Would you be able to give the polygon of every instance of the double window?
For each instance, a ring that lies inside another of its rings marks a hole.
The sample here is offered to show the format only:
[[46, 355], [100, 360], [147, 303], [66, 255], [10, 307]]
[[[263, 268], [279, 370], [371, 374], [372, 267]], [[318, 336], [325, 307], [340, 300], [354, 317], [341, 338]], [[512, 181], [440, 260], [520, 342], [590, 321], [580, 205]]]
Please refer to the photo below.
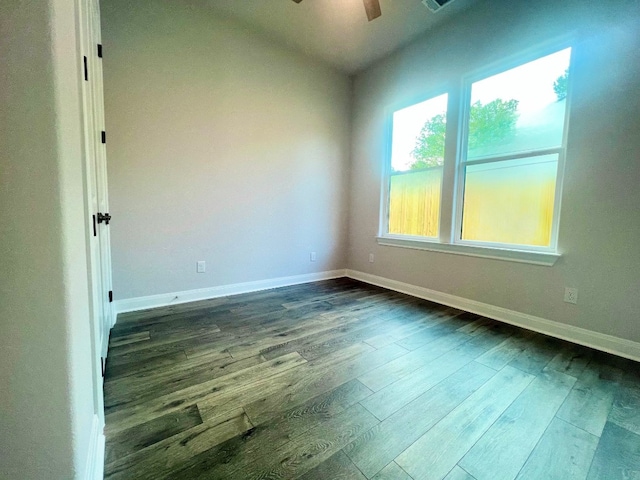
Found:
[[393, 112], [391, 116], [391, 144], [388, 167], [384, 182], [383, 209], [380, 243], [488, 256], [506, 257], [518, 260], [517, 252], [530, 253], [520, 260], [551, 264], [557, 252], [557, 238], [568, 106], [567, 94], [571, 49], [566, 48], [520, 62], [514, 67], [466, 78], [460, 92], [447, 92]]

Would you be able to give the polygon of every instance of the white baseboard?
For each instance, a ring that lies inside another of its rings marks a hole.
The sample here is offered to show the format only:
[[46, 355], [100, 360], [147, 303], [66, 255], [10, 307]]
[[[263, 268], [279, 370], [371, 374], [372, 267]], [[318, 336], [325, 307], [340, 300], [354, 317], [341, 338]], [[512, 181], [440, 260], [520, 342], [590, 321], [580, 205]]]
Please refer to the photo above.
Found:
[[347, 269], [346, 276], [367, 283], [403, 293], [477, 314], [513, 325], [616, 355], [640, 362], [640, 343], [549, 320], [484, 303], [393, 280], [387, 278]]
[[287, 286], [342, 277], [346, 277], [346, 269], [330, 271], [269, 279], [242, 283], [219, 286], [209, 288], [178, 292], [119, 300], [114, 303], [115, 318], [120, 313], [136, 311], [215, 298]]
[[97, 415], [94, 415], [92, 425], [91, 436], [89, 442], [89, 448], [86, 469], [86, 480], [102, 480], [104, 477], [105, 441], [105, 436], [103, 432], [103, 425], [100, 419]]

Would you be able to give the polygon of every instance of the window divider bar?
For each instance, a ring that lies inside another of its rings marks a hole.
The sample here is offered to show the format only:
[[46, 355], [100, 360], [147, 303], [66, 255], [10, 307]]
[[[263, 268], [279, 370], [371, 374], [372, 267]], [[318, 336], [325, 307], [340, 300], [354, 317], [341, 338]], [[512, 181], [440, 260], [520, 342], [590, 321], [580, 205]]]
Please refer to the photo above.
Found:
[[452, 214], [452, 220], [451, 243], [454, 244], [460, 241], [462, 233], [462, 226], [464, 195], [465, 177], [465, 162], [468, 147], [466, 139], [468, 135], [469, 125], [469, 113], [471, 98], [471, 83], [466, 81], [463, 77], [461, 80], [460, 92], [461, 92], [460, 102], [458, 106], [459, 122], [458, 120], [457, 144], [458, 148], [456, 157], [454, 182], [453, 186], [454, 192], [454, 200]]
[[447, 123], [445, 139], [445, 154], [441, 190], [440, 219], [438, 236], [440, 243], [447, 244], [452, 243], [455, 229], [455, 220], [452, 213], [455, 209], [456, 199], [456, 193], [455, 188], [457, 161], [459, 149], [458, 132], [461, 119], [461, 113], [459, 107], [461, 103], [461, 86], [455, 83], [449, 89], [449, 93], [447, 109]]
[[563, 147], [561, 146], [547, 149], [535, 150], [500, 156], [486, 157], [476, 160], [469, 160], [460, 162], [465, 166], [470, 165], [474, 165], [520, 159], [562, 153]]

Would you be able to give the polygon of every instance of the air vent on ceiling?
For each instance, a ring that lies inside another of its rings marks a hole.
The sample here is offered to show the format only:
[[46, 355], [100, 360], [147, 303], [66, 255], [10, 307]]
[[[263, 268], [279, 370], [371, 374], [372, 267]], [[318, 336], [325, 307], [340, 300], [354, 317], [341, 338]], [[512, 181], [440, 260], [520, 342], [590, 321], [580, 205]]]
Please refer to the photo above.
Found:
[[435, 12], [437, 11], [448, 4], [453, 2], [453, 0], [422, 0], [422, 3], [428, 8], [432, 11]]

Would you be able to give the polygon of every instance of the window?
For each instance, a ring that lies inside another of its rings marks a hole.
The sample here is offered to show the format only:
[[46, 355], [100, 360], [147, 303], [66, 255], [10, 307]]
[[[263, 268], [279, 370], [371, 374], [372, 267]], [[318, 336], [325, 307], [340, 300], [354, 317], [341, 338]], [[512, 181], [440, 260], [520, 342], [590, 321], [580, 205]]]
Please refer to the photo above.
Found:
[[[439, 249], [432, 244], [447, 245], [446, 251], [493, 256], [499, 250], [534, 252], [553, 256], [556, 252], [560, 193], [564, 158], [568, 83], [571, 49], [565, 48], [495, 73], [468, 77], [448, 108], [461, 112], [458, 124], [447, 125], [448, 93], [393, 112], [389, 169], [385, 181], [381, 243]], [[454, 136], [459, 142], [445, 142], [447, 135]], [[509, 253], [507, 258], [518, 259]]]
[[391, 156], [391, 169], [389, 181], [389, 211], [388, 232], [392, 234], [420, 236], [434, 238], [438, 237], [439, 228], [441, 188], [442, 183], [445, 145], [446, 113], [448, 96], [445, 94], [397, 111], [393, 115], [392, 149]]

